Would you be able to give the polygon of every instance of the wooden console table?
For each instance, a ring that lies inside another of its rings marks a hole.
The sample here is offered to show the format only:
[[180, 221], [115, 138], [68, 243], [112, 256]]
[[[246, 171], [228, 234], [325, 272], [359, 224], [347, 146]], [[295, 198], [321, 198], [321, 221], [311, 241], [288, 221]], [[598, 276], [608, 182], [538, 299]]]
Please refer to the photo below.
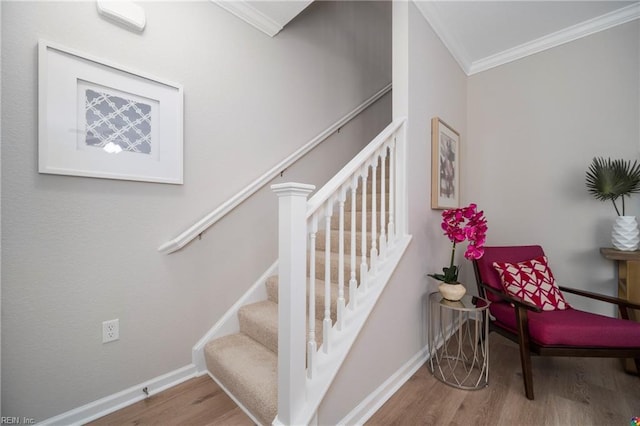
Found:
[[[617, 265], [618, 291], [618, 297], [635, 303], [640, 303], [640, 251], [622, 251], [611, 248], [601, 248], [600, 253], [607, 259], [616, 261]], [[635, 321], [640, 322], [640, 310], [628, 309], [630, 319]], [[633, 373], [637, 372], [635, 366], [631, 359], [625, 360], [625, 371]]]

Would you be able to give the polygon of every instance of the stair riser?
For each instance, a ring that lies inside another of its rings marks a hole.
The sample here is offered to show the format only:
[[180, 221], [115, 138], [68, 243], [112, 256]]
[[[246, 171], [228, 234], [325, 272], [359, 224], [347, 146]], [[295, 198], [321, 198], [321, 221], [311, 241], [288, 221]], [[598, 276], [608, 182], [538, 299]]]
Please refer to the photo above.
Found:
[[[345, 211], [344, 220], [344, 227], [345, 231], [349, 230], [350, 232], [351, 226], [351, 211]], [[335, 230], [339, 229], [339, 214], [334, 214], [331, 219], [331, 229]], [[356, 219], [356, 230], [360, 231], [362, 227], [362, 212], [357, 210]], [[366, 219], [367, 229], [371, 229], [372, 213], [370, 212], [365, 212]], [[378, 211], [376, 217], [376, 222], [379, 223], [380, 219]]]
[[[316, 295], [315, 299], [316, 313], [316, 318], [321, 321], [324, 317], [325, 285], [323, 281], [317, 280], [315, 285]], [[337, 317], [337, 302], [339, 290], [338, 289], [338, 284], [332, 283], [331, 288], [331, 304], [330, 306], [332, 322], [335, 322]], [[274, 281], [267, 283], [267, 289], [268, 299], [277, 303], [278, 299], [278, 284], [276, 279]], [[349, 287], [348, 282], [345, 282], [344, 290], [345, 306], [349, 301]]]
[[[351, 211], [352, 199], [349, 195], [345, 202], [345, 216], [350, 215]], [[362, 194], [358, 194], [356, 197], [356, 212], [362, 212]], [[367, 194], [366, 205], [366, 211], [372, 210], [373, 202], [373, 198], [371, 194]], [[379, 212], [381, 204], [381, 194], [377, 192], [376, 197], [376, 211]], [[385, 211], [388, 211], [389, 205], [389, 195], [387, 192], [385, 195]], [[335, 203], [334, 206], [335, 210], [334, 215], [339, 217], [339, 214], [337, 210], [339, 204]]]
[[[387, 160], [383, 163], [378, 162], [375, 175], [379, 178], [381, 175], [382, 169], [383, 169], [382, 165], [386, 166], [385, 167], [385, 174], [388, 178], [389, 174], [389, 168], [388, 157]], [[369, 168], [368, 173], [368, 179], [371, 179], [373, 175], [372, 170], [372, 168]]]
[[[383, 192], [383, 187], [385, 192], [388, 192], [390, 185], [390, 177], [387, 171], [384, 182], [379, 175], [379, 173], [375, 181], [376, 183], [376, 191], [379, 195], [379, 193]], [[367, 194], [370, 195], [373, 189], [373, 180], [370, 174], [366, 182], [367, 190]], [[356, 191], [358, 193], [362, 193], [362, 183], [363, 182], [359, 181]], [[347, 196], [350, 197], [350, 193], [348, 193]]]
[[[330, 234], [330, 250], [337, 255], [339, 252], [339, 245], [340, 241], [339, 236], [339, 231], [333, 229]], [[321, 230], [316, 235], [316, 251], [324, 251], [326, 247], [325, 231]], [[351, 232], [344, 231], [344, 253], [348, 255], [351, 254]], [[360, 232], [357, 232], [355, 240], [356, 244], [355, 254], [359, 255], [361, 254], [362, 242], [362, 236]], [[369, 235], [366, 242], [366, 253], [369, 253], [372, 245], [371, 239]], [[378, 240], [377, 244], [379, 244]]]
[[[240, 331], [263, 345], [273, 352], [277, 354], [278, 338], [277, 339], [278, 325], [277, 304], [270, 302], [261, 302], [259, 303], [243, 306], [238, 312], [238, 317], [240, 325]], [[263, 308], [264, 305], [269, 305], [268, 309]]]
[[[325, 280], [325, 270], [326, 260], [324, 252], [316, 254], [316, 279], [321, 280]], [[330, 280], [333, 282], [338, 282], [339, 276], [339, 260], [337, 255], [333, 254], [330, 257]], [[344, 264], [344, 280], [345, 284], [349, 282], [351, 270], [349, 257], [345, 256], [346, 258]], [[357, 256], [355, 268], [356, 280], [360, 283], [361, 256]]]
[[[263, 312], [257, 315], [252, 315], [251, 309], [257, 309], [247, 304], [238, 315], [240, 326], [240, 332], [243, 333], [264, 346], [275, 354], [278, 352], [278, 322], [277, 309], [267, 315]], [[318, 347], [322, 343], [323, 339], [322, 330], [322, 321], [324, 313], [324, 306], [316, 303], [316, 312], [319, 313], [316, 317], [316, 321], [314, 321], [316, 342]], [[335, 302], [331, 314], [332, 324], [336, 322]], [[307, 337], [310, 328], [307, 325]], [[262, 310], [259, 306], [257, 310]], [[258, 322], [258, 318], [263, 319]], [[261, 305], [259, 303], [253, 305]]]

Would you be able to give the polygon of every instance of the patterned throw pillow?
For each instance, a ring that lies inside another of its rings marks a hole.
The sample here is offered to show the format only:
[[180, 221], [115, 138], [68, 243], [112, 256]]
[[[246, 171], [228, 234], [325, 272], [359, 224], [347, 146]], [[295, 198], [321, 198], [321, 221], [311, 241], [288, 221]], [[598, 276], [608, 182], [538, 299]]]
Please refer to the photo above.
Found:
[[569, 307], [555, 282], [554, 277], [549, 267], [545, 256], [541, 256], [534, 259], [517, 263], [494, 262], [493, 266], [497, 271], [501, 279], [503, 287], [508, 294], [515, 296], [535, 305], [546, 311], [557, 310], [564, 310]]

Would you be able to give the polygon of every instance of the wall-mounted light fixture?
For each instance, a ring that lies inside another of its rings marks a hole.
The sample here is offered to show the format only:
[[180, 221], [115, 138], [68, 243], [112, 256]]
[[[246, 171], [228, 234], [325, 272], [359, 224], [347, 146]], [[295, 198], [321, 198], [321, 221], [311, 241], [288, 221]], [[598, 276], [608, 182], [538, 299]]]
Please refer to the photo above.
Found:
[[97, 0], [98, 13], [108, 19], [112, 20], [129, 28], [141, 32], [143, 31], [146, 24], [146, 16], [143, 8], [129, 0]]

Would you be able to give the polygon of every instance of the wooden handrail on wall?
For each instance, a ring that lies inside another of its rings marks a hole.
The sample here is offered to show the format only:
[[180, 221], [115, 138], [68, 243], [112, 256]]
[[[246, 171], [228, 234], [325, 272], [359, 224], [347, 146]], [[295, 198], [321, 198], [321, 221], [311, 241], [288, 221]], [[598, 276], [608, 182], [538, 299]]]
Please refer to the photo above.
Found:
[[289, 167], [366, 109], [391, 90], [393, 86], [389, 83], [349, 113], [328, 128], [247, 186], [231, 198], [177, 236], [158, 247], [158, 251], [165, 254], [169, 254], [181, 249], [194, 239], [251, 196], [280, 174], [284, 170]]

